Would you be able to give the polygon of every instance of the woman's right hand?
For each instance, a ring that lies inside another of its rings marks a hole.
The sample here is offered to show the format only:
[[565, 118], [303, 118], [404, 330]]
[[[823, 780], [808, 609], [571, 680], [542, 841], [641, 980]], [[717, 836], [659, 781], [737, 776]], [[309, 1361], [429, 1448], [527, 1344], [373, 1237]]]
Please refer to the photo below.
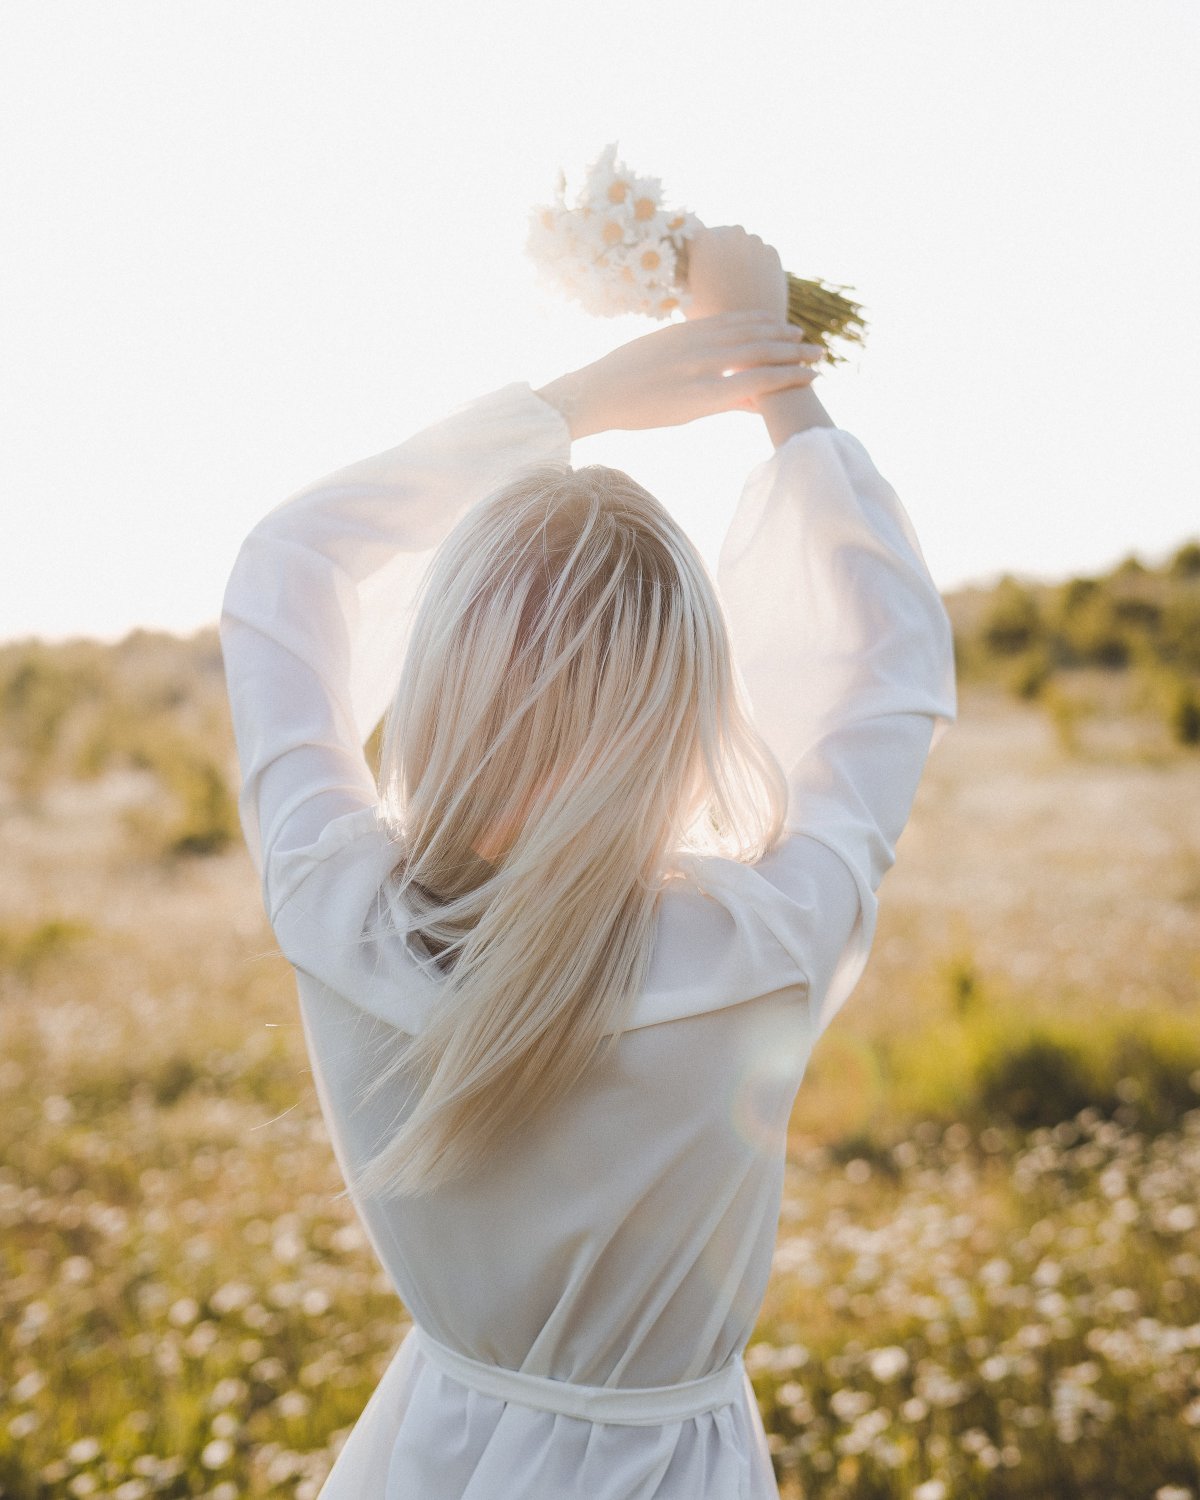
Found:
[[564, 413], [574, 439], [612, 429], [632, 430], [683, 424], [708, 415], [736, 410], [761, 411], [760, 403], [774, 394], [812, 384], [818, 373], [814, 367], [822, 352], [820, 346], [807, 342], [801, 330], [752, 307], [666, 325], [622, 345], [588, 366], [555, 380], [535, 393]]
[[764, 312], [779, 323], [787, 322], [788, 304], [787, 278], [776, 250], [756, 235], [752, 235], [739, 225], [703, 228], [688, 240], [686, 284], [692, 298], [686, 317], [697, 319], [724, 312], [753, 310]]

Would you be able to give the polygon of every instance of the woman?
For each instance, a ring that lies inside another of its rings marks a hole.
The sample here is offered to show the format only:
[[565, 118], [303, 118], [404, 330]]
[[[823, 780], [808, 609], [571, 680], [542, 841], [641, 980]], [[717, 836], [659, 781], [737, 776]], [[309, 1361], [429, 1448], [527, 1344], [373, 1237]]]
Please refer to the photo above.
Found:
[[[243, 781], [242, 818], [279, 945], [294, 966], [314, 1076], [340, 1165], [372, 1242], [414, 1323], [326, 1481], [324, 1500], [764, 1500], [778, 1493], [743, 1355], [768, 1281], [781, 1197], [787, 1115], [814, 1043], [857, 983], [873, 939], [877, 897], [931, 745], [956, 714], [950, 627], [906, 513], [856, 437], [834, 426], [811, 388], [818, 349], [786, 322], [786, 283], [776, 251], [739, 228], [704, 231], [692, 245], [690, 321], [664, 327], [535, 392], [521, 382], [482, 397], [394, 449], [313, 483], [267, 516], [244, 542], [227, 588], [221, 633]], [[570, 441], [601, 430], [678, 424], [734, 407], [761, 413], [776, 451], [749, 474], [713, 582], [677, 522], [629, 476], [602, 466], [570, 469]], [[378, 787], [361, 749], [389, 702]]]

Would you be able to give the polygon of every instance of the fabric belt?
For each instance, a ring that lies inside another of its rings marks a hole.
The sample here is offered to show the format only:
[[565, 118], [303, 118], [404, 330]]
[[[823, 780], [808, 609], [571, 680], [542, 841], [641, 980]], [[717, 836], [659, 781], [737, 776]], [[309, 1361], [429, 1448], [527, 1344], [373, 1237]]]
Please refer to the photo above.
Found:
[[673, 1385], [639, 1388], [594, 1386], [542, 1377], [475, 1360], [437, 1341], [424, 1328], [414, 1324], [410, 1335], [429, 1362], [451, 1378], [498, 1400], [599, 1423], [640, 1426], [680, 1420], [719, 1409], [741, 1397], [747, 1381], [741, 1354], [716, 1371], [694, 1380]]

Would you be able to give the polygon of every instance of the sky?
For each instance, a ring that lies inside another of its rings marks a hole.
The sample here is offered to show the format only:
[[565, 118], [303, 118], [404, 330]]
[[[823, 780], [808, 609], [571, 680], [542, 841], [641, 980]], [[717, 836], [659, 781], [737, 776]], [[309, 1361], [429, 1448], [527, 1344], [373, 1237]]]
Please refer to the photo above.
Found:
[[[0, 551], [0, 637], [118, 637], [137, 626], [188, 632], [215, 621], [236, 548], [257, 518], [310, 480], [395, 444], [464, 401], [517, 379], [537, 386], [656, 326], [646, 318], [596, 319], [541, 285], [523, 249], [530, 207], [549, 198], [560, 166], [573, 185], [607, 142], [707, 224], [740, 223], [777, 246], [787, 269], [852, 287], [869, 320], [866, 345], [816, 386], [834, 421], [857, 435], [906, 504], [934, 579], [944, 590], [1004, 573], [1045, 578], [1106, 568], [1132, 551], [1154, 562], [1200, 531], [1200, 292], [1194, 264], [1200, 239], [1200, 13], [1192, 0], [829, 0], [682, 0], [413, 5], [409, 0], [13, 0], [0, 11], [0, 275], [2, 279], [0, 496], [9, 544]], [[624, 467], [681, 516], [711, 566], [746, 474], [772, 451], [760, 418], [739, 411], [656, 432], [598, 434], [574, 445], [573, 460]]]

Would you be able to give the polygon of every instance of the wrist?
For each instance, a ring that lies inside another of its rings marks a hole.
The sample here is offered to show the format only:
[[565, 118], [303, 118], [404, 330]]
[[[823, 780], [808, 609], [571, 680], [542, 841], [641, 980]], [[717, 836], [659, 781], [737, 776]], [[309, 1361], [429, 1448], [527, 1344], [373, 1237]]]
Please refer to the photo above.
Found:
[[564, 418], [573, 441], [603, 431], [603, 423], [598, 420], [588, 374], [590, 367], [586, 366], [556, 378], [533, 393], [556, 408]]
[[790, 388], [762, 396], [758, 399], [757, 408], [762, 417], [774, 446], [779, 449], [791, 436], [814, 426], [837, 426], [810, 385]]

